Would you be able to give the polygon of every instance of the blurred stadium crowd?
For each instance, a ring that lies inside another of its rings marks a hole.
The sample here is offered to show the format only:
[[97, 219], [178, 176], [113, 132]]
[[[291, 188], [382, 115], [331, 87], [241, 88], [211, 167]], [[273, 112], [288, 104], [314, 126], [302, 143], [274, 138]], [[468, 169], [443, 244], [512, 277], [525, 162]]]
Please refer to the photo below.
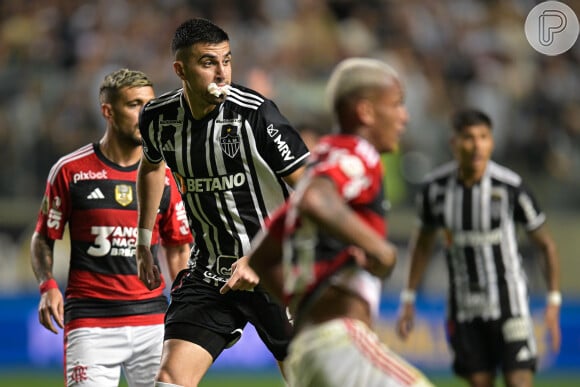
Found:
[[[181, 85], [171, 66], [170, 41], [176, 26], [191, 16], [205, 16], [228, 31], [233, 52], [233, 81], [250, 86], [275, 100], [283, 113], [298, 127], [323, 132], [331, 130], [324, 103], [324, 87], [330, 71], [340, 59], [350, 56], [369, 56], [383, 58], [395, 66], [407, 84], [406, 103], [411, 119], [399, 153], [387, 159], [389, 192], [395, 192], [394, 209], [403, 208], [407, 211], [395, 220], [392, 235], [401, 229], [399, 221], [411, 222], [412, 193], [422, 175], [436, 165], [450, 159], [448, 140], [450, 115], [458, 106], [473, 105], [487, 112], [495, 122], [496, 160], [520, 172], [539, 198], [543, 208], [573, 217], [551, 222], [560, 229], [554, 234], [562, 240], [562, 290], [574, 289], [580, 295], [577, 265], [580, 187], [580, 41], [569, 51], [553, 58], [534, 52], [523, 33], [527, 13], [541, 0], [0, 0], [0, 221], [0, 297], [25, 290], [37, 293], [37, 285], [30, 268], [29, 242], [50, 166], [61, 156], [101, 136], [105, 128], [98, 104], [98, 87], [105, 74], [121, 66], [144, 71], [153, 79], [157, 95]], [[447, 290], [445, 261], [439, 258], [429, 272], [423, 288], [437, 293]], [[385, 290], [396, 296], [404, 285], [409, 262], [402, 258]], [[535, 261], [526, 260], [532, 292], [543, 297], [545, 286]], [[58, 280], [67, 276], [68, 260], [64, 241], [56, 250], [55, 273]], [[580, 0], [563, 0], [580, 16]], [[399, 244], [406, 244], [407, 234], [395, 236]], [[30, 321], [37, 327], [36, 311]]]
[[426, 170], [449, 158], [447, 143], [449, 114], [458, 106], [474, 105], [488, 112], [495, 121], [496, 159], [518, 170], [541, 190], [542, 200], [549, 206], [580, 206], [578, 191], [580, 182], [580, 43], [564, 54], [552, 58], [535, 52], [526, 41], [523, 28], [526, 15], [537, 2], [529, 0], [219, 0], [99, 0], [30, 0], [0, 2], [0, 156], [3, 167], [0, 173], [0, 198], [20, 197], [40, 200], [49, 166], [61, 155], [101, 136], [102, 126], [97, 97], [98, 84], [106, 72], [122, 66], [143, 70], [154, 80], [158, 95], [180, 85], [172, 69], [169, 45], [174, 28], [189, 16], [205, 16], [220, 25], [231, 35], [234, 63], [234, 81], [252, 86], [277, 101], [282, 111], [297, 125], [310, 125], [324, 131], [330, 128], [324, 112], [323, 87], [331, 67], [342, 57], [364, 55], [388, 59], [402, 74], [408, 86], [407, 104], [411, 118], [400, 156], [401, 184], [413, 184]]

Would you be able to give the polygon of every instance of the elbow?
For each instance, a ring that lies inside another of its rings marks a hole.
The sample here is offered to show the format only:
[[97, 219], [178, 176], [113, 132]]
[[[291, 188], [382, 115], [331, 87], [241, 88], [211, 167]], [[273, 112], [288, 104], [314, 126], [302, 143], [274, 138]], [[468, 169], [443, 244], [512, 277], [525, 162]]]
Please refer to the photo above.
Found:
[[366, 269], [372, 274], [380, 278], [388, 278], [391, 274], [397, 262], [397, 250], [395, 246], [387, 242], [380, 251], [374, 254], [370, 254], [370, 256], [367, 261], [367, 265]]
[[395, 246], [389, 243], [388, 246], [389, 246], [387, 256], [386, 256], [384, 265], [385, 271], [383, 278], [386, 278], [390, 276], [396, 265], [398, 260], [397, 250]]
[[301, 216], [317, 220], [317, 222], [321, 222], [324, 223], [332, 219], [337, 215], [338, 211], [334, 196], [330, 192], [326, 193], [325, 191], [320, 189], [318, 185], [314, 184], [305, 189], [297, 203], [297, 208]]

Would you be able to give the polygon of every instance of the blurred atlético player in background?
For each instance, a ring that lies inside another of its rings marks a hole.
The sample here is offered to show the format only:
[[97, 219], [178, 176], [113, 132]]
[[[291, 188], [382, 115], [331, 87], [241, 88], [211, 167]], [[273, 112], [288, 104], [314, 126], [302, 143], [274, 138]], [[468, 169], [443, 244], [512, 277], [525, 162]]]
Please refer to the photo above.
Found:
[[529, 306], [527, 282], [518, 245], [516, 226], [521, 225], [542, 253], [548, 292], [546, 314], [546, 326], [551, 336], [553, 352], [559, 351], [561, 339], [559, 320], [561, 299], [559, 279], [559, 259], [555, 243], [546, 225], [546, 216], [531, 193], [517, 173], [490, 160], [494, 146], [491, 118], [482, 111], [470, 108], [457, 111], [452, 120], [451, 146], [455, 160], [445, 164], [428, 175], [417, 199], [419, 226], [411, 238], [409, 253], [411, 263], [407, 286], [401, 294], [401, 309], [397, 329], [401, 338], [407, 338], [413, 327], [416, 292], [433, 251], [440, 230], [444, 231], [446, 257], [450, 284], [448, 302], [447, 331], [454, 358], [453, 369], [456, 374], [464, 378], [474, 387], [490, 387], [494, 385], [497, 369], [501, 368], [506, 386], [532, 386], [537, 357], [537, 352]]

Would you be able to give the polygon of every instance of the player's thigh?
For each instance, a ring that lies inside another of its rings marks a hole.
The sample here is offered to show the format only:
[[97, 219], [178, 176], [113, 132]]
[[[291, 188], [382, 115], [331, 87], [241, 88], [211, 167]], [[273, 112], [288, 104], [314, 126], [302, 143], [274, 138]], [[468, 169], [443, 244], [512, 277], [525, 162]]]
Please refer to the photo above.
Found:
[[[434, 387], [419, 370], [393, 351], [379, 339], [375, 332], [370, 329], [367, 325], [358, 320], [344, 319], [343, 321], [346, 328], [346, 332], [349, 342], [345, 356], [352, 359], [350, 368], [354, 374], [352, 387], [357, 386], [379, 387], [383, 386], [404, 387]], [[333, 373], [332, 363], [327, 363], [328, 372]]]
[[331, 386], [356, 387], [360, 386], [373, 387], [390, 386], [394, 387], [417, 386], [432, 386], [421, 372], [381, 343], [376, 335], [362, 323], [352, 320], [340, 319], [325, 323], [301, 332], [293, 339], [285, 365], [290, 386], [305, 386], [320, 387]]
[[195, 287], [188, 288], [185, 296], [181, 295], [173, 299], [166, 313], [165, 324], [165, 340], [174, 339], [186, 341], [196, 344], [210, 353], [215, 360], [232, 340], [237, 337], [246, 325], [247, 320], [237, 309], [231, 295], [220, 295], [218, 290], [200, 280]]
[[491, 387], [495, 386], [495, 382], [496, 374], [493, 372], [487, 371], [482, 372], [474, 372], [467, 375], [465, 377], [471, 387]]
[[261, 290], [259, 289], [253, 292], [245, 292], [241, 295], [238, 307], [244, 315], [254, 326], [261, 339], [278, 361], [283, 361], [286, 357], [290, 340], [292, 336], [293, 328], [285, 309], [275, 302]]
[[97, 387], [118, 385], [123, 361], [129, 356], [130, 350], [125, 331], [121, 328], [78, 328], [67, 332], [65, 340], [65, 362], [67, 386]]
[[500, 337], [490, 337], [485, 322], [479, 321], [458, 323], [454, 321], [447, 321], [447, 333], [449, 342], [453, 355], [453, 371], [460, 376], [467, 378], [472, 374], [477, 373], [489, 373], [494, 374], [496, 366], [499, 361], [494, 347], [500, 342]]
[[191, 342], [177, 339], [169, 339], [164, 342], [160, 368], [157, 379], [158, 381], [186, 386], [197, 385], [205, 374], [213, 362], [213, 358], [209, 352], [200, 346]]
[[148, 387], [152, 386], [160, 366], [163, 344], [164, 324], [153, 325], [129, 327], [131, 331], [133, 351], [130, 357], [124, 362], [123, 367], [129, 386], [134, 387]]
[[534, 374], [532, 370], [528, 369], [520, 369], [518, 370], [514, 370], [508, 371], [504, 373], [504, 381], [506, 387], [529, 387], [533, 386]]
[[528, 370], [532, 374], [536, 367], [537, 359], [537, 349], [531, 317], [526, 316], [524, 317], [511, 317], [503, 321], [498, 329], [502, 344], [499, 352], [501, 353], [501, 367], [504, 374], [507, 374], [513, 371], [515, 375], [520, 375], [517, 371], [522, 370], [525, 376]]

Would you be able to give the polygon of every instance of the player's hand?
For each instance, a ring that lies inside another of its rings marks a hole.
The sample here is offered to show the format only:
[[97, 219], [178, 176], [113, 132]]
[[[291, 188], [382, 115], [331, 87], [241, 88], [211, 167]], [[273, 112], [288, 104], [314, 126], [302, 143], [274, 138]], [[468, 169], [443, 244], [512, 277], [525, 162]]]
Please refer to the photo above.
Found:
[[551, 348], [554, 353], [558, 353], [560, 351], [561, 339], [561, 333], [559, 319], [560, 310], [560, 306], [548, 304], [546, 308], [545, 321], [546, 327], [550, 335]]
[[259, 282], [259, 277], [249, 265], [249, 258], [246, 256], [240, 258], [231, 266], [232, 270], [232, 275], [226, 283], [220, 290], [220, 294], [224, 294], [231, 290], [252, 290]]
[[413, 303], [401, 303], [401, 309], [400, 314], [397, 320], [396, 326], [396, 330], [398, 335], [401, 339], [406, 340], [410, 334], [413, 328], [415, 311], [415, 307]]
[[64, 328], [64, 305], [62, 293], [57, 287], [53, 289], [50, 289], [41, 295], [38, 311], [39, 322], [47, 329], [56, 334], [59, 333], [58, 332], [53, 323], [54, 320], [60, 328]]
[[136, 250], [136, 258], [138, 271], [138, 275], [141, 282], [150, 290], [158, 288], [161, 284], [161, 278], [160, 271], [157, 265], [154, 265], [153, 261], [153, 257], [149, 247], [142, 245], [137, 245]]

